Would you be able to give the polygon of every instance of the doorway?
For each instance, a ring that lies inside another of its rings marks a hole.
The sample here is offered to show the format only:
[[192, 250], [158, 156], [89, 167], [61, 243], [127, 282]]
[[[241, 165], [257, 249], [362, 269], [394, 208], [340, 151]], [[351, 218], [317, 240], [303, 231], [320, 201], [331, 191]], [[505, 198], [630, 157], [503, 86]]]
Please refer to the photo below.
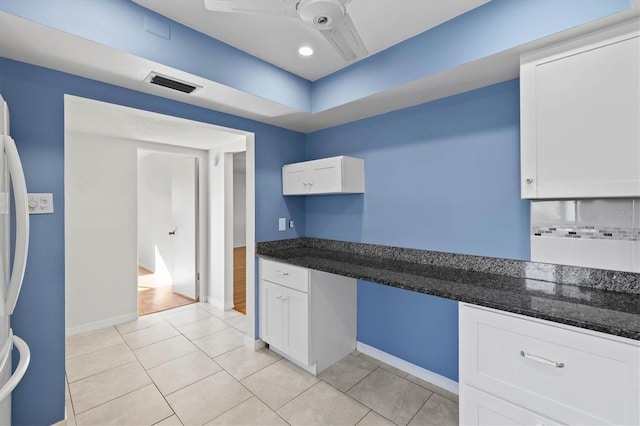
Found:
[[137, 181], [137, 154], [139, 149], [175, 153], [184, 149], [200, 152], [200, 229], [201, 243], [198, 250], [200, 265], [200, 300], [225, 310], [233, 308], [233, 204], [230, 198], [233, 171], [232, 164], [233, 154], [246, 150], [246, 207], [244, 228], [246, 235], [246, 343], [252, 347], [261, 343], [256, 340], [255, 247], [255, 138], [252, 133], [78, 97], [65, 94], [65, 319], [67, 336], [137, 319], [137, 237], [137, 185], [130, 184]]
[[233, 241], [234, 245], [233, 252], [233, 298], [234, 310], [246, 315], [246, 232], [245, 228], [246, 218], [246, 152], [233, 153]]
[[198, 265], [198, 239], [199, 193], [198, 187], [199, 175], [198, 158], [191, 155], [151, 151], [140, 149], [138, 155], [138, 315], [144, 315], [196, 302], [199, 298]]

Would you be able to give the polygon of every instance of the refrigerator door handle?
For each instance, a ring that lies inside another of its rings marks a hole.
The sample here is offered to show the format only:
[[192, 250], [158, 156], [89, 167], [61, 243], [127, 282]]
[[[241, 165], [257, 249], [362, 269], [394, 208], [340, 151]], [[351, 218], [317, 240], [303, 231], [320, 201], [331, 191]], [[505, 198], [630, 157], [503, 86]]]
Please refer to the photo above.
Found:
[[5, 301], [4, 311], [4, 315], [8, 316], [13, 313], [20, 291], [25, 272], [27, 255], [29, 240], [29, 221], [28, 198], [25, 178], [20, 159], [15, 142], [9, 135], [3, 135], [3, 144], [14, 193], [16, 216], [15, 220], [16, 226], [16, 238], [15, 245], [14, 262]]
[[24, 376], [30, 362], [30, 351], [28, 346], [24, 340], [17, 336], [10, 334], [9, 340], [10, 338], [19, 353], [20, 359], [18, 364], [13, 374], [0, 390], [0, 401], [2, 401], [11, 394], [11, 393]]
[[4, 345], [0, 351], [0, 372], [3, 370], [9, 359], [11, 351], [13, 347], [13, 334], [12, 329], [10, 329], [8, 338], [6, 340]]

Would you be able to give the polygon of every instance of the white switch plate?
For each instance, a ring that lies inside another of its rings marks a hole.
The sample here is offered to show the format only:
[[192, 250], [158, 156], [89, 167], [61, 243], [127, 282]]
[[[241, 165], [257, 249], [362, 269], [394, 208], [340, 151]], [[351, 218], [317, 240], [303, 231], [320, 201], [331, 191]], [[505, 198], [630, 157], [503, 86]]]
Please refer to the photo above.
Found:
[[53, 199], [53, 193], [28, 193], [28, 206], [30, 214], [50, 214], [54, 212]]
[[286, 229], [286, 218], [279, 218], [279, 225], [278, 230], [281, 231], [285, 231]]

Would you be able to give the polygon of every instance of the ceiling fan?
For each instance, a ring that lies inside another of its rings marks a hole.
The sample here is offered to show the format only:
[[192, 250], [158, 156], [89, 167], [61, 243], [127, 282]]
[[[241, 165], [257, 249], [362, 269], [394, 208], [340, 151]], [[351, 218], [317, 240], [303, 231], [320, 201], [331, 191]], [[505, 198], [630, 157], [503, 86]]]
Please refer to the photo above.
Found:
[[346, 5], [353, 0], [204, 0], [205, 8], [212, 11], [238, 13], [265, 13], [298, 18], [305, 24], [320, 31], [320, 32], [346, 61], [366, 56], [368, 52], [361, 39], [347, 11]]

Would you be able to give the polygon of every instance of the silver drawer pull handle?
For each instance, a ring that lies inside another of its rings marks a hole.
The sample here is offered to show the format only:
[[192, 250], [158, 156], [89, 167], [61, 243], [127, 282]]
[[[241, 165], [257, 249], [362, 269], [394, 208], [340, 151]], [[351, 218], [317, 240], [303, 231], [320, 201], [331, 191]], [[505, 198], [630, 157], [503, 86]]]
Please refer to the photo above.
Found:
[[290, 274], [287, 272], [285, 272], [278, 270], [276, 272], [281, 275], [287, 276]]
[[562, 368], [564, 367], [564, 363], [560, 362], [560, 363], [541, 357], [529, 354], [523, 351], [520, 351], [520, 355], [524, 358], [533, 361], [549, 366], [555, 367], [558, 368]]
[[282, 301], [286, 301], [287, 299], [286, 295], [285, 297], [284, 295], [281, 299]]

